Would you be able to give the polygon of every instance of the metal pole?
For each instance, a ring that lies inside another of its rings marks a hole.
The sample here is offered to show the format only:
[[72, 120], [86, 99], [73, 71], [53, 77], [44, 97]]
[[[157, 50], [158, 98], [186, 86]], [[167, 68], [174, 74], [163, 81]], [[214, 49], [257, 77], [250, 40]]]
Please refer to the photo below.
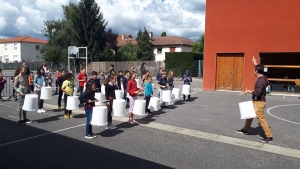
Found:
[[198, 78], [202, 77], [201, 76], [201, 73], [200, 75], [201, 71], [201, 62], [202, 61], [198, 60]]
[[87, 51], [87, 47], [85, 47], [86, 50], [86, 71], [88, 71], [88, 67], [87, 66], [88, 66], [88, 62]]

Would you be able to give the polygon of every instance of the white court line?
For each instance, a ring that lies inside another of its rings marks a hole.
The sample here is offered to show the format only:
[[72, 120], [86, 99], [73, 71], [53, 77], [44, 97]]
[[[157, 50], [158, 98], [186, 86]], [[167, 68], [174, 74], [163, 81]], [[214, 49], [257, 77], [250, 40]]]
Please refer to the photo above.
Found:
[[0, 104], [2, 106], [13, 107], [8, 105], [2, 104]]
[[71, 127], [58, 130], [47, 133], [34, 136], [18, 140], [2, 144], [0, 146], [1, 147], [16, 143], [32, 139], [40, 137], [47, 135], [48, 135], [56, 133], [67, 130], [83, 126], [83, 125], [87, 125], [85, 124], [81, 124], [76, 126]]
[[278, 107], [291, 106], [300, 105], [300, 104], [289, 104], [285, 105], [281, 105], [270, 107], [271, 108], [267, 109], [267, 113], [272, 116], [280, 120], [281, 120], [291, 123], [295, 124], [300, 125], [300, 123], [295, 122], [284, 119], [276, 116], [270, 113], [270, 110]]

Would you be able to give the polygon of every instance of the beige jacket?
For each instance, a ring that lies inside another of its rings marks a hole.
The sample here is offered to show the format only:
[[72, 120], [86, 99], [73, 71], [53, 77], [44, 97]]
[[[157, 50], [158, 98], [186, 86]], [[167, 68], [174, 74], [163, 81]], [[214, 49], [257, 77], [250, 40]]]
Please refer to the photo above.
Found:
[[13, 87], [16, 91], [18, 93], [22, 92], [24, 94], [30, 93], [31, 91], [31, 90], [28, 83], [28, 76], [20, 74], [18, 75], [14, 78], [14, 83]]

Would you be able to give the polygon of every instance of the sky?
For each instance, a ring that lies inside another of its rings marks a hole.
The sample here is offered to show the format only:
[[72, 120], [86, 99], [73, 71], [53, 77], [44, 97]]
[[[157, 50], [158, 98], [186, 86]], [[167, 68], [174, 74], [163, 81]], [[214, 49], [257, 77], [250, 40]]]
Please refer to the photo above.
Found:
[[[161, 32], [166, 32], [168, 36], [177, 36], [187, 38], [194, 40], [204, 33], [205, 15], [205, 0], [96, 0], [105, 19], [108, 23], [108, 28], [112, 28], [113, 32], [119, 34], [131, 34], [134, 38], [141, 27], [142, 30], [144, 27], [149, 31], [153, 32], [154, 36], [160, 36]], [[44, 27], [44, 21], [49, 20], [55, 20], [64, 18], [61, 6], [67, 4], [71, 1], [77, 4], [79, 0], [0, 0], [0, 37], [9, 38], [19, 36], [32, 36], [37, 38], [46, 39], [41, 33]]]

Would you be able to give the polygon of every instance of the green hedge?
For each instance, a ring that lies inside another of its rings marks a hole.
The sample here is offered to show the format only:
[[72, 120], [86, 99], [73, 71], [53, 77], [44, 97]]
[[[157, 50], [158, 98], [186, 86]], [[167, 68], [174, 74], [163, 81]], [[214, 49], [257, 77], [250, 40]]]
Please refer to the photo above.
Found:
[[189, 69], [191, 73], [192, 71], [193, 65], [195, 62], [195, 60], [203, 60], [203, 54], [201, 54], [190, 52], [166, 52], [165, 55], [165, 69], [168, 70], [173, 69], [181, 72], [184, 73], [186, 69]]

